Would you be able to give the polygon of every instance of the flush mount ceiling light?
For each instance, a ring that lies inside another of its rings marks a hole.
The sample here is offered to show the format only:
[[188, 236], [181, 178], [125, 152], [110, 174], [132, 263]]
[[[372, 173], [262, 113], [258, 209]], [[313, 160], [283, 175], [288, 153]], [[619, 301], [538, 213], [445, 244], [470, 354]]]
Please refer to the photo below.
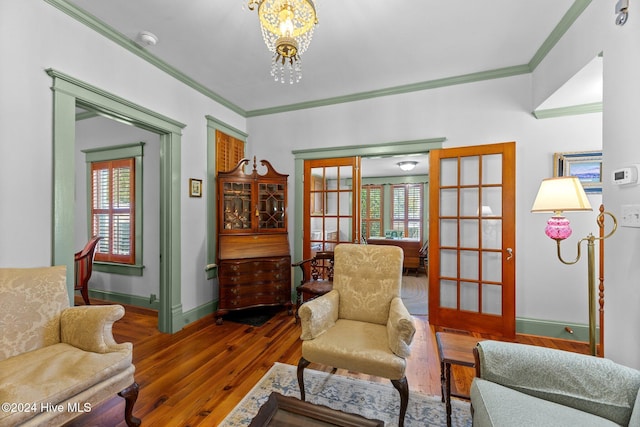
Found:
[[397, 163], [397, 165], [404, 171], [409, 171], [413, 170], [418, 163], [417, 161], [402, 161]]
[[300, 55], [306, 51], [312, 39], [314, 27], [317, 23], [316, 9], [312, 0], [248, 0], [248, 9], [254, 10], [256, 5], [262, 31], [263, 38], [269, 50], [273, 53], [271, 73], [275, 80], [284, 84], [286, 80], [291, 84], [300, 80], [302, 76]]

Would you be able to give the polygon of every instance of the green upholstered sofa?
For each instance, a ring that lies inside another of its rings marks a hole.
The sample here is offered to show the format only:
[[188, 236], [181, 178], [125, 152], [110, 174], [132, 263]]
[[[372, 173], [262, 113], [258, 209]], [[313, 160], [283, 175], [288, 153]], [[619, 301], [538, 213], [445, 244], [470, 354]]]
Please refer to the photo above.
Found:
[[494, 341], [481, 341], [474, 350], [476, 357], [476, 375], [471, 386], [471, 400], [474, 427], [495, 426], [534, 426], [538, 427], [553, 426], [563, 427], [572, 426], [588, 427], [607, 426], [640, 426], [640, 371], [623, 366], [606, 359], [547, 348]]
[[112, 334], [112, 325], [124, 315], [124, 308], [118, 305], [69, 307], [69, 296], [66, 285], [66, 267], [51, 267], [20, 269], [0, 268], [0, 404], [0, 426], [56, 426], [87, 412], [117, 393], [126, 399], [124, 419], [129, 426], [139, 425], [141, 421], [131, 415], [138, 392], [138, 385], [134, 382], [131, 343], [116, 344]]

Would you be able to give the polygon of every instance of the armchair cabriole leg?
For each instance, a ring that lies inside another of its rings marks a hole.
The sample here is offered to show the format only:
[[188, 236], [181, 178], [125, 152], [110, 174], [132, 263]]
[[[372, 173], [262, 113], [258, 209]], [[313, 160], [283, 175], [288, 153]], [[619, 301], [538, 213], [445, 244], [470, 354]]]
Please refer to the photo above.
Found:
[[302, 401], [305, 401], [304, 374], [304, 369], [311, 363], [302, 357], [301, 357], [298, 363], [297, 371], [297, 375], [299, 386]]
[[135, 382], [117, 394], [125, 399], [125, 421], [128, 427], [137, 427], [141, 425], [141, 420], [133, 416], [133, 408], [138, 396], [139, 389], [139, 385]]
[[404, 427], [404, 422], [405, 416], [408, 404], [409, 392], [409, 388], [406, 376], [398, 380], [390, 380], [394, 386], [398, 391], [400, 395], [400, 401], [401, 399], [400, 407], [399, 422], [398, 427]]

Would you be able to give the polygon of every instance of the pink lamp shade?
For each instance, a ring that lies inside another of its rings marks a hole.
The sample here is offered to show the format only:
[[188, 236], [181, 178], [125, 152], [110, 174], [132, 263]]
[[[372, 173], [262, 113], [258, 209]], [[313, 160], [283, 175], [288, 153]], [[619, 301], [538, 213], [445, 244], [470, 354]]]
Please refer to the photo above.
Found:
[[552, 216], [547, 222], [545, 229], [545, 234], [549, 237], [555, 240], [563, 240], [569, 237], [572, 233], [569, 220], [563, 216]]

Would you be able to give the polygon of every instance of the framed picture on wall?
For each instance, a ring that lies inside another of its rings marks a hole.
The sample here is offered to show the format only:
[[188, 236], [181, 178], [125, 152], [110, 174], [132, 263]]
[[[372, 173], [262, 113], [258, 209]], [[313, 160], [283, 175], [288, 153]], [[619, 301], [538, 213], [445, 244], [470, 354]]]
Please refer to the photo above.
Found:
[[189, 179], [189, 196], [192, 197], [202, 197], [202, 180], [198, 179]]
[[563, 176], [575, 176], [580, 180], [586, 193], [602, 193], [602, 151], [584, 151], [582, 152], [562, 152], [554, 154], [554, 176], [558, 177]]

